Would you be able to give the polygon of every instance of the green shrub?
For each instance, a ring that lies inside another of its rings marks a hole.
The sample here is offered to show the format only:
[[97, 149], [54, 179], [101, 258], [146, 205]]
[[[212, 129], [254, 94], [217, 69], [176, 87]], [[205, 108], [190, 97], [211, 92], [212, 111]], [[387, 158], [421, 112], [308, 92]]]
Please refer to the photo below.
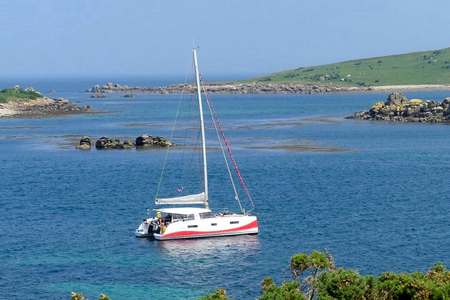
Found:
[[198, 300], [228, 300], [228, 298], [226, 294], [226, 290], [222, 288], [219, 288], [214, 292], [208, 295], [202, 297]]
[[271, 278], [265, 278], [262, 283], [262, 287], [261, 296], [257, 299], [262, 300], [305, 300], [306, 298], [300, 290], [299, 283], [296, 281], [288, 281], [283, 283], [279, 286], [276, 285]]
[[16, 88], [11, 88], [0, 90], [0, 103], [4, 103], [12, 101], [25, 100], [34, 100], [42, 97], [42, 95], [38, 92], [30, 88], [25, 90], [20, 88], [21, 87], [14, 87]]
[[319, 292], [319, 299], [342, 299], [353, 300], [366, 299], [365, 296], [368, 289], [367, 284], [367, 280], [366, 278], [351, 270], [342, 269], [338, 269], [331, 272], [326, 272], [322, 274], [318, 280], [317, 284], [317, 288]]

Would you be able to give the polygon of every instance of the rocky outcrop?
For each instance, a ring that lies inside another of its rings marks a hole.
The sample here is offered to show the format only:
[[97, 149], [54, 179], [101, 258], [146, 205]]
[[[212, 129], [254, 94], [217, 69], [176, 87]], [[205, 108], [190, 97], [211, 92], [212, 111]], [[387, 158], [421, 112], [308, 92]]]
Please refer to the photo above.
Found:
[[[135, 143], [130, 139], [119, 139], [115, 138], [103, 137], [99, 138], [95, 143], [95, 147], [97, 150], [120, 149], [131, 149], [135, 148], [142, 149], [140, 148], [161, 147], [169, 147], [174, 146], [172, 142], [165, 138], [157, 136], [154, 137], [149, 135], [141, 135], [135, 139]], [[75, 147], [76, 149], [83, 150], [90, 150], [92, 143], [90, 138], [85, 136], [81, 138], [79, 142]]]
[[126, 140], [122, 141], [119, 139], [114, 139], [106, 137], [102, 137], [96, 141], [95, 145], [96, 149], [102, 150], [107, 149], [130, 149], [134, 148], [134, 144], [130, 140]]
[[352, 119], [373, 120], [393, 121], [400, 122], [412, 122], [435, 123], [450, 123], [450, 97], [445, 98], [442, 102], [433, 100], [413, 99], [409, 100], [399, 92], [390, 94], [385, 102], [376, 102], [368, 111], [356, 112], [353, 116], [347, 117]]
[[[297, 83], [281, 83], [259, 82], [251, 82], [247, 83], [234, 83], [206, 84], [202, 86], [210, 93], [237, 94], [268, 94], [272, 93], [277, 94], [306, 94], [351, 91], [367, 91], [373, 89], [370, 87], [350, 87], [326, 85], [303, 84]], [[196, 86], [188, 84], [180, 84], [161, 87], [133, 87], [116, 83], [108, 83], [104, 85], [96, 85], [86, 91], [95, 94], [102, 94], [110, 92], [116, 92], [129, 94], [138, 93], [171, 94], [188, 93], [194, 93], [196, 90]]]
[[43, 101], [44, 103], [39, 103], [32, 105], [24, 106], [22, 112], [24, 114], [36, 115], [61, 114], [65, 114], [86, 112], [90, 111], [90, 106], [81, 107], [77, 105], [72, 103], [66, 99], [62, 98], [57, 99], [48, 99], [48, 101]]
[[79, 142], [79, 143], [76, 147], [77, 149], [82, 150], [90, 150], [91, 148], [91, 139], [88, 137], [82, 137]]
[[[90, 106], [79, 106], [75, 104], [64, 98], [54, 99], [46, 97], [36, 99], [24, 101], [16, 101], [4, 103], [0, 108], [0, 117], [4, 116], [13, 117], [39, 117], [53, 115], [73, 114], [90, 112], [91, 110]], [[5, 114], [2, 112], [7, 112]]]
[[156, 136], [155, 137], [148, 135], [142, 135], [138, 137], [137, 137], [135, 141], [136, 148], [137, 147], [152, 147], [156, 146], [163, 147], [168, 147], [173, 146], [172, 142], [162, 137]]
[[406, 96], [399, 92], [394, 92], [390, 94], [389, 94], [385, 103], [387, 105], [400, 105], [408, 102], [408, 100]]

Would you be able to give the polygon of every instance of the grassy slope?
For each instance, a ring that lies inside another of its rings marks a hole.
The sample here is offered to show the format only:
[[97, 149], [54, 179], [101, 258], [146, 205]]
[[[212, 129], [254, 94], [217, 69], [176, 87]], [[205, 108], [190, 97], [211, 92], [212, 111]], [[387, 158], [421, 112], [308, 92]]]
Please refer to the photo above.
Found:
[[257, 78], [250, 81], [277, 82], [291, 82], [340, 85], [359, 86], [393, 85], [414, 84], [450, 84], [450, 48], [438, 50], [419, 52], [404, 54], [348, 61], [339, 63], [295, 69], [272, 74], [268, 76]]
[[33, 91], [29, 91], [17, 88], [8, 88], [10, 89], [6, 89], [0, 90], [0, 103], [3, 103], [15, 101], [25, 101], [37, 99], [42, 97], [42, 95], [37, 92]]

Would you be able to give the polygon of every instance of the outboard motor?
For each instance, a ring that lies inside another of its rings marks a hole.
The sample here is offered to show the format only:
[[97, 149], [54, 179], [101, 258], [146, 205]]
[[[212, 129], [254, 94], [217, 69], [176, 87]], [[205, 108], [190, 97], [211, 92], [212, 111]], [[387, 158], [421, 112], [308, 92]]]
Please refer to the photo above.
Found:
[[153, 238], [153, 236], [155, 225], [154, 227], [155, 222], [153, 219], [149, 220], [144, 219], [143, 221], [137, 229], [135, 233], [136, 237], [146, 237]]

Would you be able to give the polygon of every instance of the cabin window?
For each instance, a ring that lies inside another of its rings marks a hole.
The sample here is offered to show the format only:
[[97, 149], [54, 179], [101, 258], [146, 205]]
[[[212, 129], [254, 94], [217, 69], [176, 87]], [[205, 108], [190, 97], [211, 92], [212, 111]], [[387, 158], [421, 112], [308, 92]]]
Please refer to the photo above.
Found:
[[205, 213], [201, 213], [199, 214], [201, 219], [213, 218], [216, 216], [211, 212], [203, 212]]
[[181, 221], [183, 219], [183, 215], [179, 214], [173, 214], [172, 217], [172, 222]]
[[194, 219], [194, 214], [188, 214], [187, 216], [186, 214], [184, 220], [194, 220], [195, 218]]
[[197, 225], [188, 225], [188, 228], [196, 228], [199, 226]]
[[239, 224], [239, 221], [230, 221], [230, 224]]
[[194, 220], [194, 214], [172, 214], [172, 222], [180, 221], [193, 220]]
[[211, 226], [217, 226], [217, 223], [211, 223]]

